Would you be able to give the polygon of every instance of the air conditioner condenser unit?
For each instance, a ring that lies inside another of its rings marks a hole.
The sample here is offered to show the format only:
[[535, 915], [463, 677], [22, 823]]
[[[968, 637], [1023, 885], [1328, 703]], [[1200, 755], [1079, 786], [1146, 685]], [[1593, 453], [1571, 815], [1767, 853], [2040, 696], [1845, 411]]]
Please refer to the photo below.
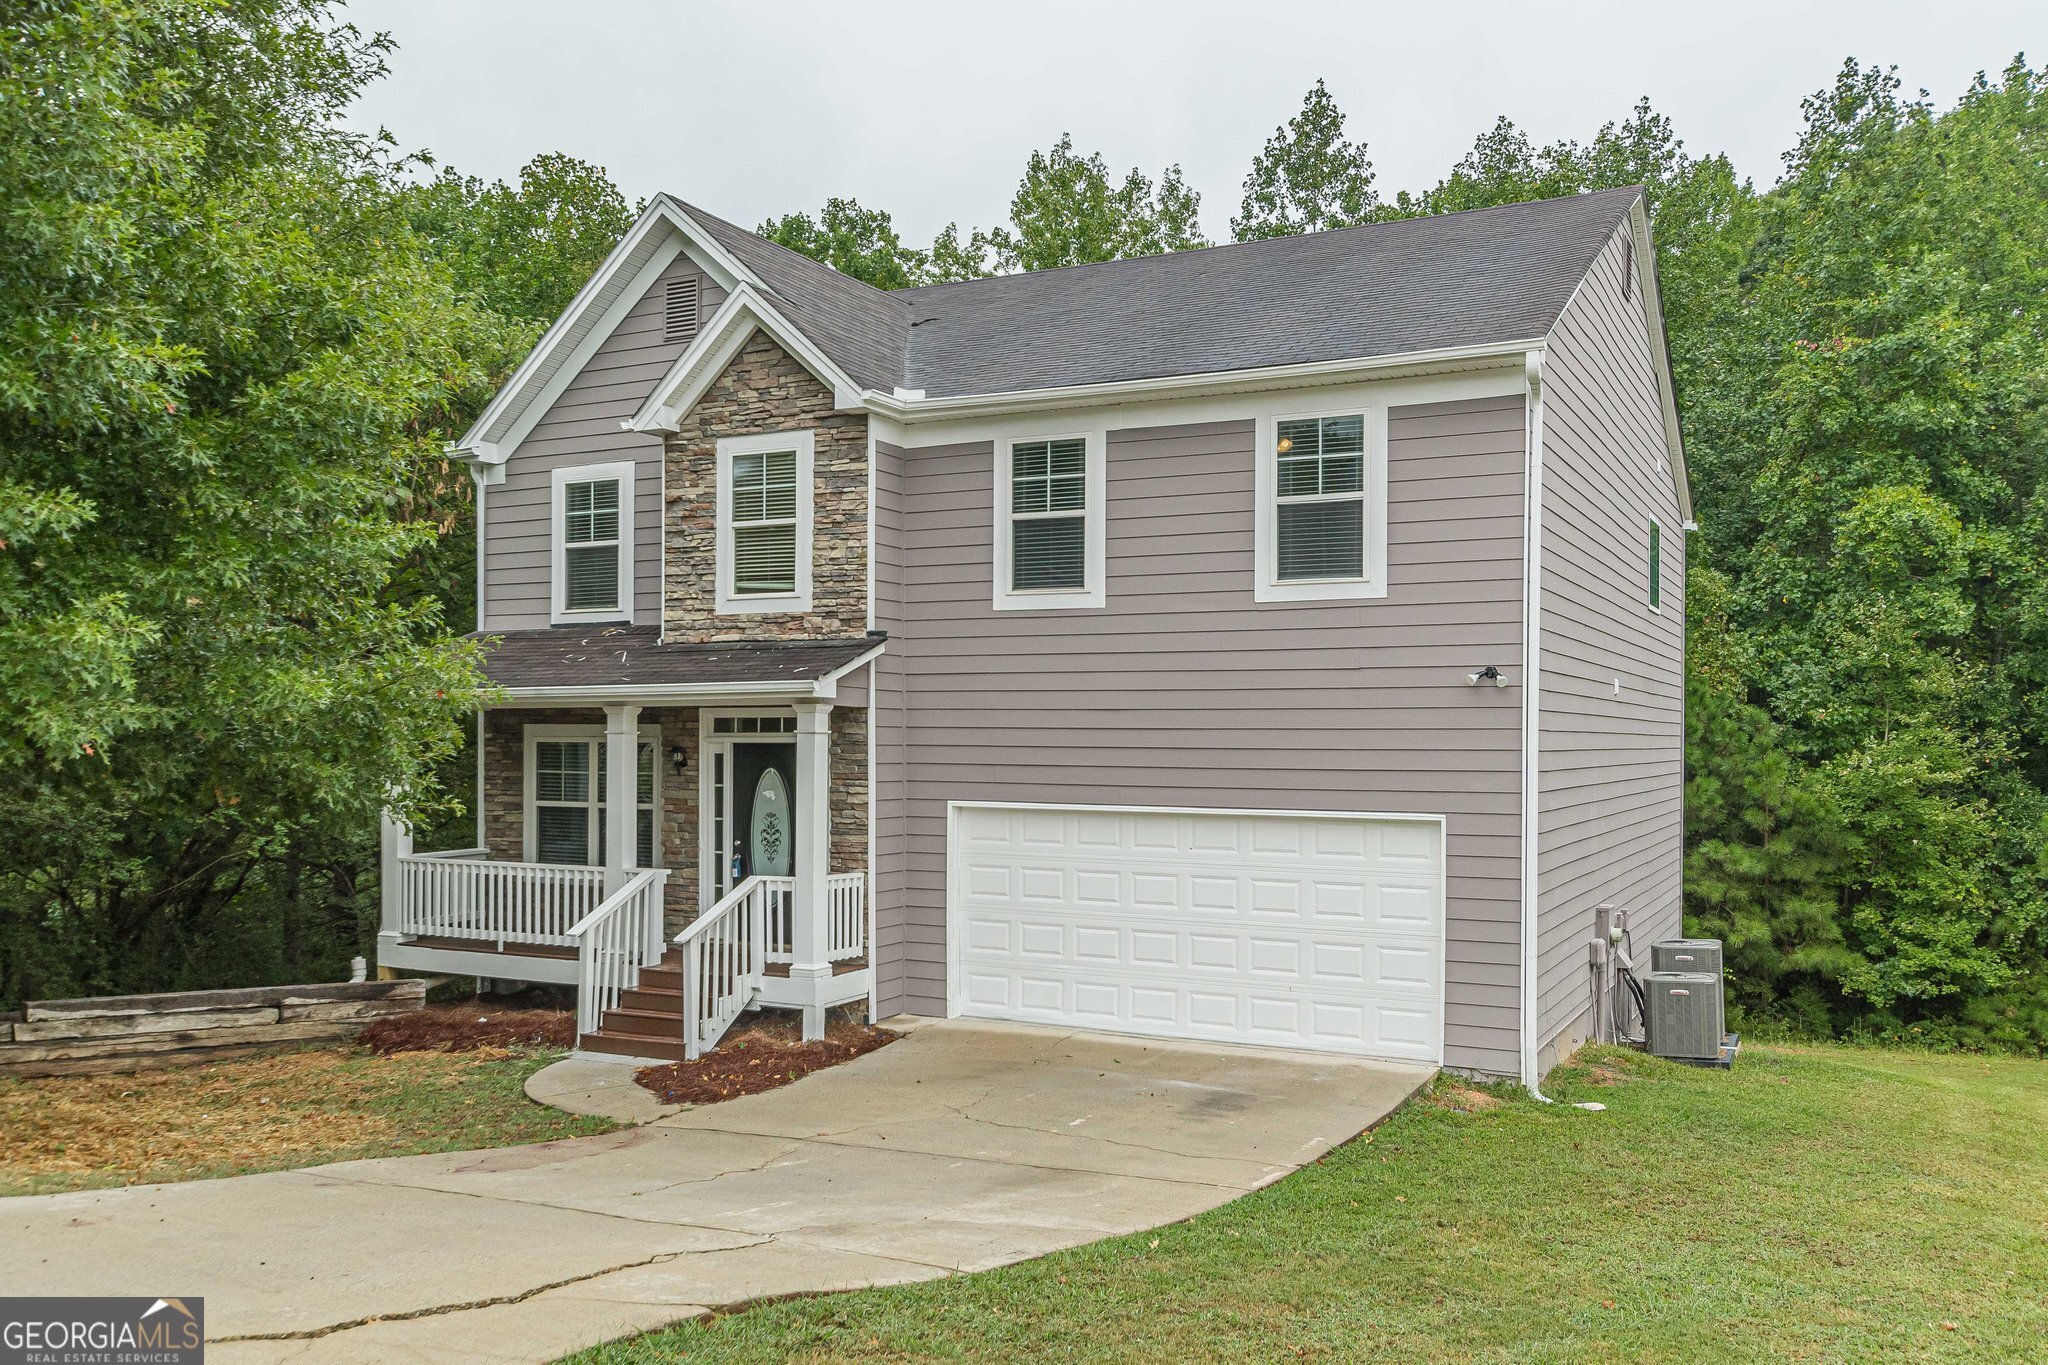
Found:
[[1717, 939], [1683, 938], [1652, 943], [1650, 968], [1653, 973], [1696, 973], [1714, 977], [1713, 1002], [1713, 1025], [1717, 1040], [1726, 1033], [1725, 986], [1722, 942]]
[[1709, 1061], [1721, 1059], [1724, 1037], [1721, 1026], [1720, 977], [1704, 973], [1652, 971], [1644, 982], [1647, 1050], [1654, 1055], [1686, 1061]]

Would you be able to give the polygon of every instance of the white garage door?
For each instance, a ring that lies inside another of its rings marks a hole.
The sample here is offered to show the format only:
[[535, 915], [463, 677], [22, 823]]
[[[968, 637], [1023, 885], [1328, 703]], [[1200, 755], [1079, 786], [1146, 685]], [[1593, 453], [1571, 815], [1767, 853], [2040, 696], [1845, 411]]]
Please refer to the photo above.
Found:
[[1441, 1061], [1443, 1026], [1443, 829], [1440, 821], [1273, 813], [956, 804], [949, 839], [951, 1000], [957, 1014], [1174, 1037], [1323, 1050], [1402, 1060]]

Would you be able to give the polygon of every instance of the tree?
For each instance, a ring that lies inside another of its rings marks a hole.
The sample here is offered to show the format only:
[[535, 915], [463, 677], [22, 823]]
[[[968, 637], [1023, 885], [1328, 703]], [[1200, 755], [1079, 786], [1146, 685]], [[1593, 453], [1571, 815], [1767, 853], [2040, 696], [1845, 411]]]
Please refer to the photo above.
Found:
[[1365, 142], [1347, 142], [1344, 137], [1345, 117], [1320, 78], [1305, 96], [1301, 111], [1269, 138], [1244, 181], [1242, 207], [1230, 226], [1237, 241], [1284, 236], [1358, 225], [1373, 220], [1379, 202]]
[[449, 167], [428, 183], [408, 189], [404, 196], [413, 226], [450, 269], [458, 290], [504, 317], [544, 326], [560, 314], [626, 232], [637, 215], [603, 169], [558, 152], [539, 155], [522, 167], [517, 186], [466, 177]]
[[903, 244], [887, 211], [865, 209], [853, 198], [829, 198], [817, 219], [800, 211], [764, 221], [757, 230], [761, 236], [821, 261], [847, 275], [888, 291], [925, 282], [930, 266], [930, 254]]
[[1011, 205], [1011, 228], [995, 230], [989, 237], [1005, 267], [1029, 271], [1189, 249], [1206, 245], [1198, 226], [1199, 195], [1185, 184], [1178, 165], [1165, 170], [1157, 187], [1135, 167], [1116, 185], [1101, 154], [1082, 156], [1074, 151], [1071, 134], [1064, 134], [1049, 152], [1033, 152]]
[[[397, 194], [404, 167], [374, 142], [337, 131], [332, 115], [383, 69], [384, 42], [332, 24], [324, 0], [51, 0], [16, 18], [0, 80], [0, 258], [0, 655], [0, 996], [257, 979], [277, 970], [290, 923], [249, 893], [279, 883], [285, 852], [305, 835], [362, 843], [387, 797], [417, 814], [436, 807], [435, 764], [461, 740], [477, 679], [472, 648], [451, 638], [434, 602], [391, 594], [395, 574], [436, 528], [402, 514], [424, 469], [441, 464], [433, 415], [478, 401], [508, 341], [498, 319], [465, 303], [411, 230]], [[348, 935], [322, 934], [316, 959], [332, 971], [356, 941], [360, 888], [335, 882], [315, 912], [347, 923]]]

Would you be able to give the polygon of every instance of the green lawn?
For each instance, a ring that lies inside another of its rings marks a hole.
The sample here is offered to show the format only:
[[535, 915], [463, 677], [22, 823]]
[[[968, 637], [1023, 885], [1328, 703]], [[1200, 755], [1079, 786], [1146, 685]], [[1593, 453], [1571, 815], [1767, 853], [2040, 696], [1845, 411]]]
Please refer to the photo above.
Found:
[[901, 1288], [789, 1301], [600, 1348], [576, 1360], [1232, 1359], [1415, 1360], [2048, 1360], [2048, 1063], [1830, 1047], [1749, 1049], [1732, 1073], [1696, 1071], [1607, 1050], [1552, 1076], [1555, 1098], [1605, 1102], [1604, 1114], [1440, 1084], [1376, 1130], [1283, 1182], [1190, 1222], [992, 1272]]

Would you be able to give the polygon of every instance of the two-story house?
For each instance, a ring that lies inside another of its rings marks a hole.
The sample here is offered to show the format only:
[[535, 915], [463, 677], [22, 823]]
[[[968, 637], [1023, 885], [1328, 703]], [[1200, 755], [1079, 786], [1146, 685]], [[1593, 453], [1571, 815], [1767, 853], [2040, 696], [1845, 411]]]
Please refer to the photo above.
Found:
[[422, 855], [389, 826], [382, 966], [579, 984], [586, 1046], [647, 1056], [695, 1054], [749, 1006], [801, 1008], [814, 1035], [831, 1007], [862, 1002], [872, 1015], [959, 1015], [1426, 1062], [1533, 1082], [1590, 1027], [1593, 908], [1616, 903], [1649, 939], [1679, 933], [1686, 484], [1642, 193], [1632, 189], [1095, 265], [883, 293], [672, 198], [658, 197], [458, 445], [479, 489], [479, 615], [494, 689], [481, 713], [477, 847]]

